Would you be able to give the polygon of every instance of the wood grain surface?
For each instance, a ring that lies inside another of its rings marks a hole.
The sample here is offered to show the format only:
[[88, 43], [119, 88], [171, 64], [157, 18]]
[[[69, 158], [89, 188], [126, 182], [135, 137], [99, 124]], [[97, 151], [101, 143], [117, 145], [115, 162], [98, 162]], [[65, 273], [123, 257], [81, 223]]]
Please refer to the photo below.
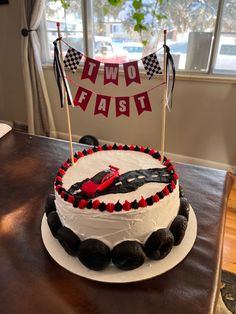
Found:
[[230, 272], [236, 273], [236, 176], [234, 176], [234, 184], [230, 193], [229, 198], [227, 205], [226, 221], [225, 230], [224, 242], [223, 251], [223, 261], [222, 266], [223, 270], [226, 270]]

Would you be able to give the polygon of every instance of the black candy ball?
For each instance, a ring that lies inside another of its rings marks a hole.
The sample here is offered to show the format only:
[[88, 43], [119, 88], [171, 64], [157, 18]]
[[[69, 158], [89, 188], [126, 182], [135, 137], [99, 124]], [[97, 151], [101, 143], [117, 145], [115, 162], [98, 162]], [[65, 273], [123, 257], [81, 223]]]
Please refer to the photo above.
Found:
[[185, 196], [184, 193], [183, 189], [181, 185], [179, 185], [179, 196], [180, 198]]
[[99, 144], [99, 143], [96, 137], [92, 135], [85, 135], [81, 137], [79, 141], [79, 143], [90, 145], [94, 146], [98, 146]]
[[174, 244], [174, 237], [170, 230], [166, 228], [164, 228], [156, 231], [151, 234], [147, 240], [144, 248], [146, 255], [150, 258], [155, 260], [159, 260], [162, 259], [168, 255], [172, 248]]
[[54, 237], [58, 236], [57, 235], [57, 232], [62, 226], [61, 222], [58, 215], [56, 211], [53, 211], [49, 213], [47, 219], [48, 225]]
[[178, 215], [184, 216], [188, 221], [189, 218], [190, 205], [187, 199], [183, 197], [181, 197], [180, 200], [180, 205]]
[[55, 200], [55, 195], [53, 194], [49, 194], [45, 202], [45, 212], [47, 217], [49, 213], [53, 211], [56, 211]]
[[78, 251], [80, 244], [80, 240], [78, 236], [71, 230], [68, 228], [64, 226], [60, 228], [57, 233], [57, 238], [62, 246], [69, 255], [75, 256], [78, 252]]
[[144, 262], [145, 258], [145, 254], [143, 250], [142, 246], [139, 242], [135, 241], [124, 241], [115, 246], [112, 251], [112, 261], [115, 266], [123, 270], [131, 270], [140, 267]]
[[177, 215], [173, 221], [170, 227], [170, 231], [171, 231], [174, 237], [174, 245], [179, 245], [183, 239], [184, 237], [188, 222], [185, 216]]
[[109, 247], [102, 242], [96, 239], [87, 239], [81, 243], [78, 254], [78, 257], [81, 263], [87, 267], [87, 268], [98, 271], [106, 268], [110, 262], [111, 258], [111, 255]]
[[183, 216], [188, 220], [189, 217], [190, 205], [187, 199], [188, 198], [182, 197], [181, 196], [180, 201], [178, 216], [179, 215]]

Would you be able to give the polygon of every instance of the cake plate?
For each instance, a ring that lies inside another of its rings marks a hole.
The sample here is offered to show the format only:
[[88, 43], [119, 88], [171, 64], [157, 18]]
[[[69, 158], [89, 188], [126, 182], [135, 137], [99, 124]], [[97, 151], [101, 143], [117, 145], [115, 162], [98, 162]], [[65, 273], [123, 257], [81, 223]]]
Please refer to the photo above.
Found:
[[148, 259], [141, 267], [128, 271], [121, 270], [110, 264], [105, 270], [99, 271], [93, 271], [82, 265], [77, 257], [73, 257], [67, 254], [57, 239], [53, 237], [47, 223], [46, 215], [43, 216], [41, 227], [41, 233], [43, 242], [48, 252], [55, 261], [64, 268], [73, 273], [82, 277], [101, 282], [118, 283], [134, 282], [152, 278], [162, 274], [170, 270], [182, 261], [190, 251], [194, 244], [197, 233], [197, 220], [194, 211], [191, 206], [190, 208], [188, 225], [183, 239], [180, 245], [174, 246], [169, 254], [163, 259], [158, 261], [150, 260]]

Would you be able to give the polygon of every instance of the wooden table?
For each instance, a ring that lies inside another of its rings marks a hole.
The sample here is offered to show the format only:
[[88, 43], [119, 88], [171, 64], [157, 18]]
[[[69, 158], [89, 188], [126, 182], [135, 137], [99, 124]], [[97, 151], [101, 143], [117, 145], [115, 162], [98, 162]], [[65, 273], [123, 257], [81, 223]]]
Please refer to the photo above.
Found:
[[[75, 275], [62, 268], [49, 256], [42, 242], [40, 229], [43, 213], [44, 201], [48, 194], [53, 192], [53, 181], [58, 168], [69, 156], [68, 142], [41, 137], [31, 136], [22, 133], [10, 132], [0, 140], [0, 218], [0, 289], [1, 313], [42, 313], [121, 314], [150, 314], [154, 313], [167, 314], [200, 314], [213, 313], [218, 296], [221, 267], [223, 232], [224, 228], [226, 199], [228, 195], [229, 185], [226, 172], [218, 170], [183, 164], [176, 165], [184, 191], [195, 211], [198, 221], [198, 234], [194, 247], [185, 259], [172, 270], [160, 276], [141, 282], [122, 284], [113, 284], [94, 282]], [[75, 143], [74, 147], [77, 151], [82, 146]]]

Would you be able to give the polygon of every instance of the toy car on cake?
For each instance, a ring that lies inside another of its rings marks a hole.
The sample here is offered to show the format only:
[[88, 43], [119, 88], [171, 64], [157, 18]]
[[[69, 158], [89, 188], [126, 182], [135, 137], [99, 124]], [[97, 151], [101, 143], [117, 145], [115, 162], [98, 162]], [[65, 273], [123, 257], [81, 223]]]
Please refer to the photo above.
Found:
[[109, 169], [104, 170], [98, 173], [93, 177], [81, 185], [81, 192], [88, 197], [92, 198], [97, 196], [104, 190], [113, 184], [119, 177], [119, 168], [109, 165]]

